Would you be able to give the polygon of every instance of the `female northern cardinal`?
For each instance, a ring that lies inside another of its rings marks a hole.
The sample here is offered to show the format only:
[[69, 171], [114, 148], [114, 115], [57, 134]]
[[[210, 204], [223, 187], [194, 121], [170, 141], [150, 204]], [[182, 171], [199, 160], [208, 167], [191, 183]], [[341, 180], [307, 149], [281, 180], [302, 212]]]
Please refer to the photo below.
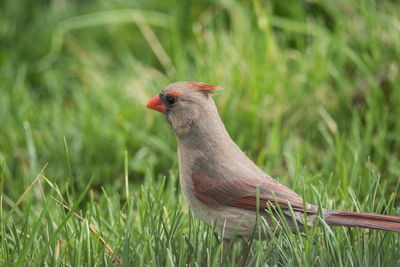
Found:
[[[296, 231], [296, 226], [292, 218], [292, 211], [299, 227], [302, 228], [305, 212], [308, 225], [312, 225], [316, 220], [318, 207], [312, 204], [304, 203], [301, 197], [288, 188], [280, 184], [252, 162], [231, 139], [220, 118], [214, 102], [210, 96], [219, 87], [197, 82], [177, 82], [167, 86], [147, 104], [147, 108], [153, 109], [163, 113], [174, 131], [178, 141], [178, 149], [180, 180], [181, 186], [185, 200], [196, 215], [202, 220], [209, 224], [216, 222], [218, 232], [223, 233], [225, 238], [230, 238], [235, 234], [246, 238], [252, 234], [256, 220], [257, 197], [259, 201], [259, 215], [263, 217], [269, 226], [273, 227], [273, 219], [269, 211], [273, 211], [275, 206], [279, 206], [290, 228]], [[400, 232], [400, 217], [365, 213], [346, 212], [330, 210], [321, 210], [327, 225], [369, 228]]]

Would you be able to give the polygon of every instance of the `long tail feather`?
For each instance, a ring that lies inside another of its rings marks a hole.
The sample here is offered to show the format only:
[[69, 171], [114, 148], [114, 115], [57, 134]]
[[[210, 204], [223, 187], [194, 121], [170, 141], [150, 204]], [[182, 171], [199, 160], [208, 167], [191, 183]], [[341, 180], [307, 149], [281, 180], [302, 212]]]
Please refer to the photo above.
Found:
[[396, 232], [400, 232], [400, 217], [394, 216], [382, 215], [371, 213], [344, 212], [331, 210], [325, 211], [325, 220], [328, 225], [335, 226], [339, 226], [356, 227], [374, 229], [392, 231]]

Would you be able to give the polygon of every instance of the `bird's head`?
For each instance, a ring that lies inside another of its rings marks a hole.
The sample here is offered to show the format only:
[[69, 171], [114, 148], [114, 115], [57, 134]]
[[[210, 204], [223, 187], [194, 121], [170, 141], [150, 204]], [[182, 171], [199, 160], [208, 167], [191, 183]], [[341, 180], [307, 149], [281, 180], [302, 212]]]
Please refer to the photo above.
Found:
[[177, 82], [169, 85], [162, 89], [160, 93], [154, 97], [148, 102], [147, 107], [163, 113], [174, 130], [176, 135], [179, 137], [188, 133], [193, 125], [199, 120], [208, 117], [211, 113], [216, 112], [215, 105], [210, 95], [214, 93], [219, 87], [198, 82]]

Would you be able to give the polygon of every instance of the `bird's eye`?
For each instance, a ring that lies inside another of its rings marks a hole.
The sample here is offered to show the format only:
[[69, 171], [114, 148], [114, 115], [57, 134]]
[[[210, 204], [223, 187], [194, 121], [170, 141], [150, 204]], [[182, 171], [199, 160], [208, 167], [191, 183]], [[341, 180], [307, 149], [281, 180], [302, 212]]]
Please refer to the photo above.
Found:
[[166, 98], [166, 102], [170, 105], [174, 104], [176, 102], [176, 98], [174, 96], [168, 95]]

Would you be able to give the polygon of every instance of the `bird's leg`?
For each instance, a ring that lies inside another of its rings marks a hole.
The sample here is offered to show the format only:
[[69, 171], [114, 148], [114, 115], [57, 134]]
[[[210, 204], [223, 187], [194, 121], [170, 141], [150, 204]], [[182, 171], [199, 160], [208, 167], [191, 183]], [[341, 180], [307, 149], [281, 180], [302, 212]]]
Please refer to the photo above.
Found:
[[229, 245], [231, 240], [226, 238], [223, 238], [223, 249], [224, 247], [228, 249], [229, 249], [229, 258], [233, 257], [232, 256], [232, 248], [229, 248]]
[[[244, 266], [246, 260], [249, 253], [250, 247], [250, 243], [247, 239], [243, 238], [240, 238], [241, 241], [243, 246], [242, 253], [240, 254], [240, 258], [237, 266], [241, 267]], [[233, 245], [229, 248], [229, 247], [231, 240], [229, 239], [224, 238], [223, 241], [223, 246], [229, 249], [229, 255], [229, 259], [232, 259], [233, 253]], [[236, 259], [235, 260], [236, 262]]]
[[243, 267], [241, 266], [245, 266], [245, 263], [249, 254], [251, 247], [251, 242], [245, 238], [241, 238], [242, 245], [243, 247], [240, 260], [239, 261], [238, 266]]

